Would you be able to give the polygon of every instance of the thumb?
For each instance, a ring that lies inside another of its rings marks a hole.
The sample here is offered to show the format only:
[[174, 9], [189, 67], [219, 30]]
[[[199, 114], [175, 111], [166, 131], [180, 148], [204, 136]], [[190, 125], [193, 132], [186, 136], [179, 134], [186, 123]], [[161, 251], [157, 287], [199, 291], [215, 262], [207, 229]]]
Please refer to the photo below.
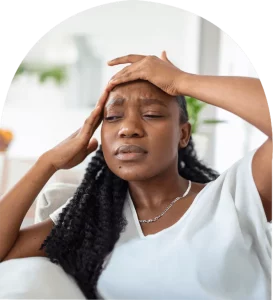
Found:
[[98, 142], [96, 138], [92, 138], [89, 142], [89, 143], [87, 147], [88, 154], [90, 154], [97, 149], [98, 145]]
[[161, 55], [161, 59], [172, 64], [170, 60], [168, 58], [165, 50], [163, 51], [162, 51]]

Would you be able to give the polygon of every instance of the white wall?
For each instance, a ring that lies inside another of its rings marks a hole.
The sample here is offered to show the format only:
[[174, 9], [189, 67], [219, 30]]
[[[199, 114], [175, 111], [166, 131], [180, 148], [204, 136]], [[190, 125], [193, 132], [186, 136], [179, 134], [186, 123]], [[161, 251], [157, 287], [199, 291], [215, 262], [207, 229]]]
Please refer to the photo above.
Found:
[[[71, 38], [72, 34], [87, 35], [96, 57], [100, 58], [103, 66], [102, 72], [101, 85], [96, 87], [96, 91], [100, 92], [113, 74], [122, 67], [107, 67], [106, 63], [109, 59], [130, 53], [151, 54], [159, 55], [162, 50], [166, 50], [171, 60], [180, 68], [188, 72], [217, 75], [257, 76], [251, 64], [244, 53], [232, 39], [211, 24], [206, 23], [205, 32], [200, 30], [201, 21], [199, 17], [178, 9], [159, 4], [139, 1], [123, 1], [102, 6], [88, 10], [69, 19], [60, 24], [41, 39], [31, 50], [25, 60], [29, 62], [42, 62], [46, 64], [59, 63], [66, 63], [72, 65], [76, 60], [78, 55]], [[37, 85], [37, 79], [30, 77], [22, 77], [13, 83], [9, 91], [1, 122], [2, 126], [12, 129], [16, 138], [10, 147], [9, 156], [12, 161], [10, 169], [8, 186], [11, 187], [43, 152], [55, 145], [79, 127], [90, 112], [91, 108], [68, 109], [66, 104], [70, 101], [69, 84], [57, 88], [51, 81], [42, 86]], [[228, 124], [218, 125], [214, 127], [200, 127], [210, 138], [210, 142], [208, 154], [205, 160], [218, 171], [222, 172], [243, 156], [248, 150], [258, 147], [265, 139], [265, 135], [239, 118], [223, 110], [208, 106], [203, 113], [201, 118], [215, 118], [228, 120]], [[100, 141], [99, 128], [95, 134]]]
[[[177, 66], [186, 71], [194, 73], [221, 75], [257, 76], [251, 64], [244, 53], [234, 41], [212, 24], [202, 20], [202, 25], [206, 32], [200, 30], [201, 21], [199, 17], [179, 9], [159, 4], [139, 1], [124, 1], [101, 6], [81, 13], [63, 22], [53, 29], [36, 44], [26, 57], [26, 61], [50, 63], [63, 62], [73, 64], [77, 58], [77, 52], [71, 38], [72, 34], [83, 34], [87, 36], [96, 56], [100, 58], [104, 66], [102, 71], [101, 86], [96, 86], [96, 93], [100, 91], [114, 73], [122, 67], [106, 67], [106, 61], [114, 57], [131, 53], [154, 54], [159, 55], [161, 50], [166, 50], [170, 58]], [[43, 86], [38, 86], [33, 78], [20, 78], [11, 86], [2, 118], [2, 126], [10, 128], [14, 131], [16, 139], [11, 147], [9, 155], [14, 158], [35, 159], [48, 148], [53, 146], [79, 127], [84, 119], [89, 113], [90, 109], [79, 108], [75, 110], [67, 109], [66, 104], [71, 96], [68, 86], [57, 88], [50, 82]], [[201, 127], [202, 131], [209, 135], [210, 139], [209, 150], [205, 159], [212, 167], [221, 172], [244, 155], [249, 150], [257, 147], [265, 140], [265, 136], [256, 129], [239, 118], [223, 110], [212, 107], [207, 107], [202, 114], [202, 118], [215, 118], [227, 120], [229, 124]], [[230, 149], [227, 157], [225, 149]], [[220, 34], [220, 43], [218, 40]], [[78, 98], [73, 96], [74, 100]]]
[[[219, 56], [220, 40], [221, 30], [213, 24], [203, 19], [201, 20], [200, 47], [199, 70], [199, 74], [206, 75], [217, 75], [219, 68]], [[206, 136], [208, 140], [207, 145], [207, 150], [204, 159], [207, 165], [212, 166], [210, 167], [215, 168], [215, 132], [217, 125], [203, 125], [201, 124], [199, 129], [202, 134]], [[211, 105], [206, 105], [200, 114], [200, 120], [207, 119], [216, 119], [216, 107]]]
[[[216, 108], [216, 118], [227, 120], [228, 124], [220, 124], [216, 127], [215, 138], [215, 167], [218, 171], [222, 172], [229, 167], [239, 159], [243, 157], [247, 152], [260, 146], [266, 139], [266, 135], [265, 135], [253, 126], [240, 118], [222, 109]], [[246, 55], [238, 45], [225, 33], [221, 32], [220, 56], [219, 67], [219, 75], [258, 77], [257, 73]], [[242, 99], [238, 99], [239, 102]]]
[[[89, 42], [93, 47], [94, 55], [101, 59], [103, 65], [101, 82], [101, 86], [97, 86], [93, 89], [99, 93], [114, 73], [123, 67], [107, 67], [106, 62], [111, 58], [132, 53], [159, 55], [162, 50], [166, 50], [171, 60], [180, 68], [193, 73], [198, 72], [199, 62], [200, 18], [182, 10], [160, 4], [138, 1], [122, 1], [91, 9], [77, 15], [61, 23], [38, 41], [28, 54], [25, 60], [27, 62], [50, 64], [56, 63], [61, 64], [65, 63], [73, 65], [77, 58], [77, 52], [71, 38], [73, 34], [88, 36]], [[79, 108], [72, 110], [66, 107], [67, 102], [71, 102], [69, 86], [70, 82], [65, 86], [57, 87], [51, 81], [42, 86], [37, 84], [37, 79], [33, 77], [21, 77], [16, 80], [10, 88], [0, 124], [14, 131], [15, 139], [11, 146], [9, 153], [10, 160], [35, 161], [42, 153], [55, 145], [78, 128], [90, 112], [91, 108]], [[11, 164], [9, 187], [13, 185], [18, 179], [17, 173], [22, 175], [23, 171], [18, 169], [22, 164]], [[99, 129], [95, 135], [99, 139]], [[78, 98], [73, 96], [73, 101]]]
[[[166, 50], [173, 62], [186, 71], [193, 72], [198, 72], [199, 62], [199, 48], [200, 18], [197, 16], [177, 8], [160, 4], [141, 1], [123, 1], [104, 5], [88, 10], [72, 17], [58, 25], [45, 36], [39, 42], [28, 55], [27, 60], [39, 59], [46, 48], [50, 45], [51, 53], [49, 60], [51, 59], [54, 46], [62, 51], [66, 45], [70, 54], [64, 53], [64, 60], [74, 59], [73, 46], [69, 37], [72, 35], [85, 35], [90, 37], [90, 41], [94, 48], [94, 54], [101, 58], [104, 65], [106, 66], [106, 62], [112, 58], [132, 53], [152, 55], [160, 55], [162, 50]], [[103, 74], [102, 85], [106, 84], [111, 76], [122, 67], [104, 68]], [[42, 55], [45, 59], [49, 55]]]

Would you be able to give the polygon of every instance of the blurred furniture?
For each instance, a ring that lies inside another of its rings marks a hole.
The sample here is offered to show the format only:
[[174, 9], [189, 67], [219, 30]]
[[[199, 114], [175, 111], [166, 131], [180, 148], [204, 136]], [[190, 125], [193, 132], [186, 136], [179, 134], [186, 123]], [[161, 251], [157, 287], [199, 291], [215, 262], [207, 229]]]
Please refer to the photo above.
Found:
[[[90, 158], [89, 156], [88, 159], [82, 163], [83, 164], [69, 170], [60, 170], [53, 175], [49, 180], [41, 191], [40, 194], [34, 201], [27, 213], [20, 228], [23, 228], [32, 225], [35, 221], [35, 215], [36, 203], [40, 195], [43, 195], [43, 193], [60, 188], [60, 195], [64, 191], [64, 196], [67, 194], [63, 186], [72, 186], [76, 188], [81, 182], [83, 176], [85, 172], [85, 169]], [[29, 170], [35, 163], [35, 160], [24, 158], [17, 158], [6, 155], [5, 158], [2, 157], [2, 166], [3, 168], [3, 158], [5, 159], [4, 163], [5, 165], [3, 170], [1, 167], [0, 171], [2, 174], [0, 184], [1, 194], [3, 194], [12, 188]], [[55, 208], [54, 204], [52, 208]]]
[[7, 161], [7, 152], [10, 144], [13, 138], [13, 133], [9, 130], [0, 128], [0, 196], [4, 193], [7, 183], [8, 172]]
[[0, 299], [86, 299], [77, 284], [75, 279], [64, 271], [61, 266], [53, 263], [46, 257], [29, 257], [25, 258], [13, 259], [0, 263]]
[[61, 206], [67, 202], [67, 200], [73, 196], [78, 186], [77, 184], [61, 183], [54, 183], [42, 191], [39, 195], [36, 200], [35, 216], [34, 221], [35, 224], [45, 220], [49, 217], [49, 215], [59, 208]]

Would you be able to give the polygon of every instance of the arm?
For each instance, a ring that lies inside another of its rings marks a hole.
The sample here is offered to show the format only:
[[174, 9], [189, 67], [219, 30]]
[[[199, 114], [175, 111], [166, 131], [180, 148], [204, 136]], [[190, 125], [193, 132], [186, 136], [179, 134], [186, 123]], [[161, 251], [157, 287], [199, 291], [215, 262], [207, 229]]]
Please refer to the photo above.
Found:
[[15, 241], [11, 248], [7, 254], [2, 260], [1, 262], [17, 258], [33, 257], [37, 256], [42, 257], [47, 257], [45, 249], [40, 250], [41, 245], [50, 233], [54, 225], [53, 221], [49, 218], [42, 222], [29, 226], [21, 230], [18, 234], [18, 236]]
[[253, 125], [267, 135], [272, 140], [272, 133], [269, 109], [267, 102], [260, 80], [255, 78], [219, 76], [205, 76], [182, 73], [179, 90], [183, 94], [191, 96], [209, 104], [219, 107], [233, 113]]
[[128, 81], [139, 79], [147, 80], [171, 95], [186, 95], [194, 97], [202, 101], [229, 111], [240, 117], [260, 130], [268, 136], [267, 141], [259, 147], [254, 156], [252, 166], [253, 177], [263, 205], [268, 221], [271, 220], [272, 184], [272, 131], [269, 111], [262, 85], [258, 79], [242, 77], [209, 76], [195, 75], [184, 72], [176, 67], [168, 59], [164, 51], [160, 59], [155, 56], [129, 55], [117, 58], [108, 62], [110, 66], [127, 63], [132, 63], [120, 71], [109, 81], [106, 90], [110, 90], [116, 85]]
[[254, 78], [223, 76], [208, 76], [196, 75], [184, 72], [172, 64], [168, 59], [165, 52], [162, 52], [162, 60], [154, 56], [130, 55], [117, 58], [108, 62], [110, 66], [127, 63], [132, 63], [113, 76], [107, 85], [106, 90], [110, 90], [115, 86], [124, 82], [140, 79], [147, 80], [157, 86], [170, 95], [187, 95], [198, 99], [209, 104], [222, 108], [229, 111], [242, 118], [256, 127], [272, 139], [272, 133], [269, 110], [263, 89], [260, 80]]
[[0, 262], [5, 257], [17, 239], [22, 222], [27, 212], [40, 191], [53, 174], [56, 171], [42, 158], [37, 161], [37, 162], [19, 182], [5, 195], [4, 195], [0, 201]]
[[85, 121], [83, 126], [69, 137], [59, 144], [41, 156], [35, 164], [25, 176], [6, 194], [0, 200], [0, 261], [18, 257], [45, 255], [38, 247], [48, 234], [53, 226], [53, 222], [49, 219], [40, 224], [36, 224], [20, 231], [20, 227], [27, 212], [35, 199], [43, 187], [52, 175], [59, 169], [69, 169], [79, 164], [92, 152], [97, 148], [98, 143], [95, 139], [91, 139], [94, 132], [99, 125], [102, 119], [103, 104], [108, 94], [104, 93], [99, 101], [97, 106]]
[[272, 220], [272, 211], [271, 207], [272, 199], [272, 130], [269, 110], [267, 102], [260, 80], [253, 78], [237, 77], [204, 76], [188, 74], [184, 76], [184, 80], [181, 80], [181, 89], [185, 94], [199, 99], [209, 104], [214, 105], [233, 113], [251, 124], [260, 130], [268, 136], [267, 141], [259, 147], [253, 158], [252, 167], [253, 178], [262, 201], [262, 202], [268, 222]]

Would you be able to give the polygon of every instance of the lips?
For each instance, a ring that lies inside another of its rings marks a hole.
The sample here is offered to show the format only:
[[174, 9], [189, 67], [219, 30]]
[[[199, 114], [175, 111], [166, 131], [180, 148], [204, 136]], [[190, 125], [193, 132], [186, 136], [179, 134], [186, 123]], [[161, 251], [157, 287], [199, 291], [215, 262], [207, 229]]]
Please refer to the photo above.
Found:
[[122, 153], [147, 153], [147, 151], [141, 147], [137, 145], [122, 145], [116, 149], [115, 155]]

